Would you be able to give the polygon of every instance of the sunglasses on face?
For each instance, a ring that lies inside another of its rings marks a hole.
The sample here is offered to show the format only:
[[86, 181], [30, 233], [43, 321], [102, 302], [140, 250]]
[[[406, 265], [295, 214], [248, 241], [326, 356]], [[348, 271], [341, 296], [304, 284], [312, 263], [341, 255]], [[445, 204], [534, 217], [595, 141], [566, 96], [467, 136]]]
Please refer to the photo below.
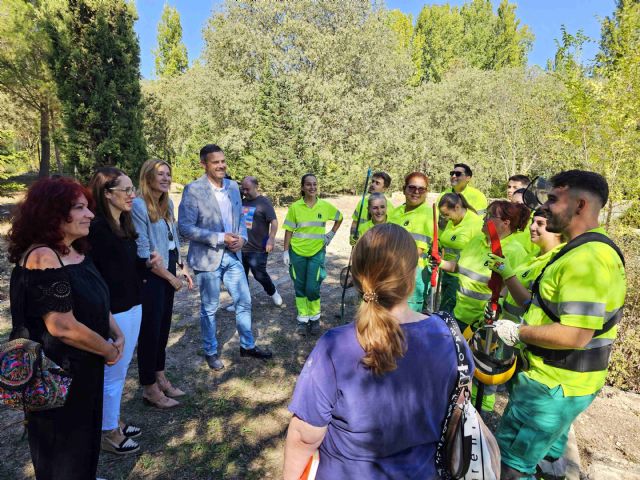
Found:
[[464, 175], [464, 172], [453, 170], [455, 171], [450, 171], [450, 176], [454, 176], [459, 177]]
[[406, 188], [406, 190], [412, 193], [416, 193], [421, 194], [425, 193], [427, 190], [427, 188], [425, 187], [413, 185], [407, 185]]
[[119, 188], [113, 187], [114, 188], [110, 188], [107, 190], [114, 191], [118, 191], [123, 192], [127, 195], [131, 195], [136, 193], [136, 188], [134, 187]]

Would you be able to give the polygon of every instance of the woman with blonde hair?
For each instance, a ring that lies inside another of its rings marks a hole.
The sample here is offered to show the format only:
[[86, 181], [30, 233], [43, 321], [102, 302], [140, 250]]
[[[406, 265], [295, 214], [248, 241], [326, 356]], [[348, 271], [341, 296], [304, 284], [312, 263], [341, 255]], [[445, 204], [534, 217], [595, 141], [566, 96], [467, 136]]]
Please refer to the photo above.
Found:
[[182, 288], [183, 283], [176, 273], [176, 264], [180, 267], [189, 289], [193, 289], [193, 283], [187, 271], [180, 262], [178, 232], [174, 221], [173, 204], [169, 196], [171, 181], [171, 167], [166, 161], [151, 158], [142, 165], [140, 173], [140, 196], [134, 199], [132, 213], [137, 235], [137, 256], [148, 261], [154, 253], [163, 260], [146, 272], [143, 282], [142, 293], [142, 318], [138, 343], [138, 360], [139, 380], [143, 387], [143, 399], [145, 403], [163, 409], [180, 405], [173, 397], [179, 397], [185, 394], [182, 390], [173, 386], [165, 374], [166, 345], [168, 341], [173, 307], [174, 293]]
[[298, 380], [289, 410], [294, 414], [289, 426], [285, 447], [284, 478], [297, 480], [310, 457], [319, 449], [319, 467], [315, 479], [354, 478], [380, 479], [393, 478], [436, 478], [435, 453], [448, 405], [448, 396], [457, 382], [457, 366], [456, 353], [450, 332], [444, 321], [436, 316], [428, 317], [411, 309], [407, 301], [414, 290], [418, 257], [415, 240], [403, 227], [388, 223], [374, 226], [358, 241], [353, 252], [352, 271], [355, 285], [364, 298], [354, 322], [328, 331], [319, 341], [307, 360]]

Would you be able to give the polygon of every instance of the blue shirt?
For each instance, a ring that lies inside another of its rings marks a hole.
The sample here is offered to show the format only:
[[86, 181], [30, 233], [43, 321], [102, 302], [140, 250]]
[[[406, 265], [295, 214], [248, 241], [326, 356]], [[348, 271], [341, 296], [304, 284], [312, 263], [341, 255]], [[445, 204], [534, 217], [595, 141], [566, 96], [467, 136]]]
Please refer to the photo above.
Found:
[[433, 316], [420, 321], [401, 325], [405, 335], [407, 350], [404, 356], [397, 360], [397, 369], [378, 377], [360, 363], [365, 353], [357, 340], [353, 323], [330, 330], [320, 339], [308, 358], [298, 379], [289, 410], [302, 420], [314, 426], [327, 426], [327, 433], [320, 447], [320, 462], [316, 479], [437, 479], [434, 457], [450, 395], [457, 381], [457, 365], [454, 343], [445, 322], [438, 317]]

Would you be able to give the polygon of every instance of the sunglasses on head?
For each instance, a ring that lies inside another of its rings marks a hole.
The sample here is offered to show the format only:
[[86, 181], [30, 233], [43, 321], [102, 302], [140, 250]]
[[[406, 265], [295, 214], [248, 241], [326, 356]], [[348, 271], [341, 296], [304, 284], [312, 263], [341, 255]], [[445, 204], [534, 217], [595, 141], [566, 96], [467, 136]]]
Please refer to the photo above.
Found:
[[413, 185], [407, 185], [406, 188], [409, 192], [414, 193], [422, 194], [426, 192], [427, 190], [427, 188], [425, 187]]
[[459, 177], [463, 175], [465, 175], [465, 173], [460, 171], [457, 171], [453, 170], [455, 171], [450, 171], [450, 176], [454, 176]]

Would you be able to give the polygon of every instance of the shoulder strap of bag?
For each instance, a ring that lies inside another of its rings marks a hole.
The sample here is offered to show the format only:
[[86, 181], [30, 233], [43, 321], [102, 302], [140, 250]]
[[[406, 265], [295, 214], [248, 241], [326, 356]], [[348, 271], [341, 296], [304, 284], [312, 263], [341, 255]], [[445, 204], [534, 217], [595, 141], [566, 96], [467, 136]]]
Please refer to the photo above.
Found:
[[[457, 381], [450, 395], [446, 414], [442, 424], [441, 435], [436, 448], [435, 462], [439, 477], [444, 480], [454, 478], [451, 473], [447, 464], [446, 443], [447, 443], [446, 436], [450, 422], [459, 399], [464, 390], [470, 388], [472, 379], [470, 373], [470, 364], [464, 344], [464, 340], [460, 331], [457, 323], [453, 316], [447, 312], [438, 312], [434, 314], [442, 319], [450, 330], [454, 344], [457, 362]], [[470, 448], [469, 444], [466, 448]]]
[[[560, 322], [560, 318], [555, 313], [551, 311], [542, 298], [540, 294], [539, 287], [544, 273], [548, 267], [572, 250], [584, 244], [591, 242], [598, 242], [603, 243], [611, 247], [618, 255], [625, 266], [625, 259], [619, 247], [607, 236], [597, 232], [587, 232], [578, 236], [566, 244], [546, 265], [535, 280], [532, 286], [532, 295], [537, 301], [537, 303], [546, 315], [554, 322]], [[597, 331], [594, 336], [599, 335], [607, 331], [614, 326], [616, 322], [609, 325], [610, 321], [604, 324], [602, 329]]]
[[[16, 275], [16, 270], [14, 269], [11, 276], [10, 288], [18, 288], [21, 294], [11, 299], [12, 304], [11, 306], [12, 330], [9, 339], [13, 340], [17, 338], [24, 338], [28, 339], [30, 335], [29, 331], [25, 325], [25, 310], [26, 296], [28, 285], [24, 274], [20, 275], [19, 280], [14, 280], [14, 275]], [[46, 245], [34, 245], [27, 251], [22, 260], [22, 268], [25, 268], [29, 256], [36, 248], [46, 247]], [[55, 249], [51, 249], [59, 260], [61, 267], [65, 267], [58, 253]]]

